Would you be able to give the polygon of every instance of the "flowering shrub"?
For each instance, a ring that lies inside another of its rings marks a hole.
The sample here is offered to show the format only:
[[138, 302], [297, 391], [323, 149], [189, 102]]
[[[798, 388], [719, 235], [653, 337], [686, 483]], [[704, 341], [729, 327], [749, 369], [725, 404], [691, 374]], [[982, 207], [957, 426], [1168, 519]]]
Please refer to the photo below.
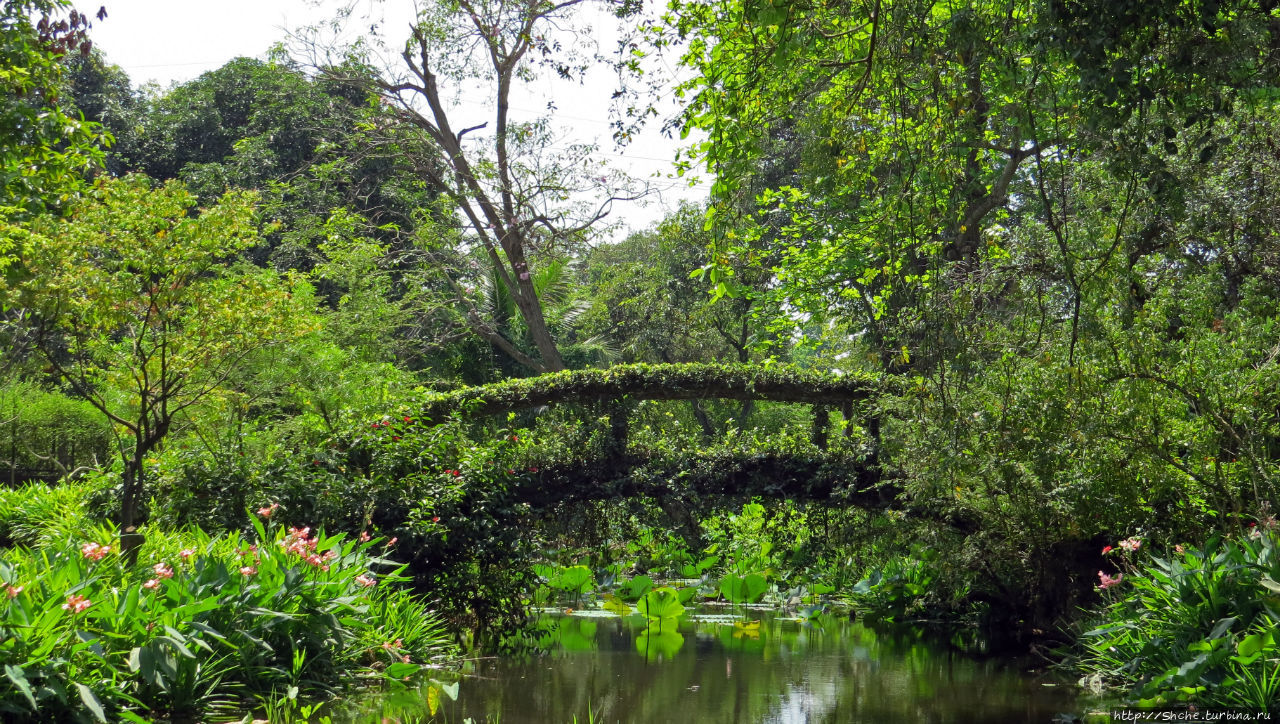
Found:
[[314, 697], [328, 694], [344, 683], [400, 681], [452, 652], [441, 626], [421, 601], [400, 588], [403, 568], [382, 559], [387, 543], [379, 539], [359, 540], [302, 529], [267, 528], [255, 519], [253, 540], [233, 534], [213, 538], [194, 528], [171, 536], [152, 529], [134, 567], [124, 564], [114, 547], [116, 532], [107, 526], [88, 529], [89, 540], [70, 540], [31, 550], [15, 549], [0, 553], [0, 658], [0, 718], [7, 722], [84, 719], [143, 721], [223, 715], [251, 707], [255, 697]]
[[1115, 687], [1126, 691], [1133, 703], [1151, 708], [1185, 701], [1207, 706], [1226, 706], [1262, 709], [1275, 706], [1280, 697], [1280, 652], [1274, 631], [1280, 620], [1276, 594], [1280, 593], [1280, 556], [1277, 552], [1277, 531], [1269, 520], [1238, 540], [1213, 539], [1201, 550], [1180, 544], [1167, 560], [1150, 552], [1145, 560], [1137, 561], [1138, 550], [1147, 550], [1139, 538], [1130, 538], [1104, 550], [1124, 572], [1113, 576], [1099, 571], [1100, 585], [1111, 602], [1099, 612], [1097, 625], [1083, 635], [1080, 665], [1086, 682], [1097, 688]]

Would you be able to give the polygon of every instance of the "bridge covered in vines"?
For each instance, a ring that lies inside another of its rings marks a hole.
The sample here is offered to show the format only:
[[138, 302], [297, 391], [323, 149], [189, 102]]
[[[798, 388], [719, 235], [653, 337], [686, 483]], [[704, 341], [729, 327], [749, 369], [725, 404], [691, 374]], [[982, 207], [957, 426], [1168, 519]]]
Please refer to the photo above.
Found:
[[[875, 403], [886, 384], [882, 379], [860, 375], [834, 375], [782, 366], [671, 364], [667, 365], [627, 365], [556, 373], [428, 394], [420, 409], [420, 419], [429, 425], [486, 419], [518, 412], [533, 424], [559, 406], [574, 405], [589, 412], [586, 417], [605, 421], [604, 442], [587, 454], [539, 463], [536, 475], [522, 477], [511, 492], [517, 500], [541, 509], [576, 500], [614, 499], [643, 495], [659, 499], [698, 499], [724, 496], [824, 500], [879, 510], [893, 505], [899, 491], [882, 477], [879, 450], [880, 427]], [[655, 452], [630, 443], [632, 420], [641, 401], [697, 401], [714, 399], [806, 405], [811, 416], [808, 444], [786, 450], [717, 444], [713, 439], [700, 448]], [[834, 412], [842, 413], [843, 426], [831, 424]]]

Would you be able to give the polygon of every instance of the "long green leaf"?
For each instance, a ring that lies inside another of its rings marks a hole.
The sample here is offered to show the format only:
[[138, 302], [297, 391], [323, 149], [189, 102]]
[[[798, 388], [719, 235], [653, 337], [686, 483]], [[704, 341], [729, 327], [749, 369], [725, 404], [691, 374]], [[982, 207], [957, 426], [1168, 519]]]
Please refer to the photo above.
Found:
[[5, 670], [7, 678], [11, 681], [26, 698], [34, 711], [38, 711], [38, 706], [33, 694], [31, 686], [26, 677], [25, 671], [20, 667], [9, 665], [5, 665]]
[[107, 719], [101, 703], [91, 689], [85, 685], [77, 682], [75, 686], [82, 701], [100, 723], [107, 724]]

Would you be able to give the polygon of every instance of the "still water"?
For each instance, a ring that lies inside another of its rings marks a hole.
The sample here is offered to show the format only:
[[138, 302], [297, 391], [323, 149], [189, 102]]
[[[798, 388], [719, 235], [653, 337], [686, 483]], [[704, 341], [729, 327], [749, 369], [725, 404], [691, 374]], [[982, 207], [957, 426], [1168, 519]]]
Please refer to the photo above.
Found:
[[[544, 615], [539, 624], [544, 655], [474, 661], [458, 687], [456, 701], [441, 696], [435, 721], [516, 724], [568, 724], [572, 722], [670, 722], [787, 724], [805, 722], [1053, 722], [1058, 714], [1080, 711], [1072, 686], [1045, 678], [1036, 678], [995, 660], [981, 661], [907, 637], [879, 634], [846, 617], [825, 614], [804, 622], [762, 609], [704, 609], [669, 621], [662, 631], [647, 626], [644, 617], [605, 617], [596, 612]], [[380, 710], [407, 721], [426, 715], [424, 692], [381, 702]]]

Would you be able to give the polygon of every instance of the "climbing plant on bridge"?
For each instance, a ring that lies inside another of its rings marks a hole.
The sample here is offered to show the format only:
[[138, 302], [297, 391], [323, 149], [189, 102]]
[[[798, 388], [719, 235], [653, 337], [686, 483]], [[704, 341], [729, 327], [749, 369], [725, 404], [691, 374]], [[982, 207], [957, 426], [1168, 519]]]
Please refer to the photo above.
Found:
[[478, 415], [521, 410], [559, 403], [607, 403], [625, 400], [678, 400], [714, 398], [767, 400], [828, 406], [846, 406], [871, 399], [875, 393], [889, 382], [874, 376], [858, 374], [833, 375], [781, 365], [765, 366], [742, 364], [689, 364], [623, 365], [607, 368], [569, 371], [428, 395], [418, 413], [426, 419], [439, 422], [451, 415]]

